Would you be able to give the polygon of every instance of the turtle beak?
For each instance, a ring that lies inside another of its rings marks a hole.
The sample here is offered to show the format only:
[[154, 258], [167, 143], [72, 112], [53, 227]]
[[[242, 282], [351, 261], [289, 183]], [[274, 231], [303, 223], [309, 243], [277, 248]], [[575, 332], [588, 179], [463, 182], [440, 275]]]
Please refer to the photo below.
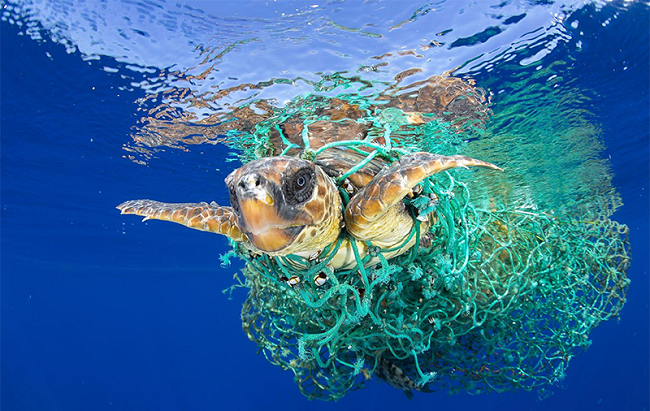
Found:
[[253, 245], [266, 252], [276, 252], [285, 248], [295, 240], [297, 234], [301, 231], [302, 227], [288, 227], [288, 222], [279, 213], [272, 195], [260, 185], [256, 185], [253, 179], [245, 182], [244, 187], [238, 191], [238, 198], [240, 209], [240, 227], [246, 234]]
[[275, 204], [275, 200], [267, 188], [268, 184], [264, 179], [257, 174], [250, 174], [243, 177], [237, 184], [237, 197], [241, 211], [241, 218], [248, 232], [255, 234], [260, 234], [265, 232], [277, 225], [279, 217]]

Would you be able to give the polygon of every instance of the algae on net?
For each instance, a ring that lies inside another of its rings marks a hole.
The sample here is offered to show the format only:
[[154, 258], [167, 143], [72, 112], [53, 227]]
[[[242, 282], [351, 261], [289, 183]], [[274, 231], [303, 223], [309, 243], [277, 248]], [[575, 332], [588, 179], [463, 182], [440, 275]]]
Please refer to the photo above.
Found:
[[[435, 213], [437, 223], [429, 229], [433, 236], [430, 244], [418, 244], [412, 252], [386, 261], [367, 267], [361, 259], [354, 269], [336, 271], [327, 266], [327, 254], [313, 261], [303, 259], [298, 267], [287, 259], [252, 255], [235, 246], [235, 253], [247, 261], [240, 286], [250, 289], [242, 311], [243, 328], [271, 363], [293, 371], [301, 392], [310, 398], [336, 400], [352, 389], [358, 389], [375, 375], [410, 394], [411, 389], [479, 392], [541, 388], [563, 380], [570, 359], [590, 344], [588, 333], [602, 321], [618, 316], [630, 281], [625, 276], [630, 261], [626, 227], [608, 218], [621, 203], [613, 190], [601, 181], [609, 175], [605, 164], [586, 159], [589, 168], [602, 168], [598, 178], [590, 180], [597, 195], [588, 201], [569, 201], [554, 209], [544, 210], [540, 205], [547, 194], [521, 195], [522, 185], [513, 185], [508, 166], [510, 159], [517, 163], [517, 174], [530, 172], [519, 165], [537, 158], [513, 154], [504, 138], [493, 152], [511, 152], [504, 164], [504, 175], [475, 178], [474, 172], [450, 171], [425, 180], [420, 194], [406, 202], [414, 214]], [[483, 138], [491, 131], [484, 126], [489, 115], [483, 94], [459, 80], [433, 78], [398, 97], [361, 97], [356, 94], [340, 94], [334, 98], [312, 95], [300, 98], [247, 129], [231, 129], [232, 143], [242, 151], [242, 161], [277, 154], [310, 156], [336, 141], [336, 148], [354, 149], [388, 164], [405, 152], [426, 151], [445, 154], [491, 152], [484, 144], [497, 141]], [[442, 110], [423, 112], [417, 101], [437, 101], [432, 96], [450, 92], [449, 82], [460, 91], [445, 102]], [[587, 131], [564, 130], [567, 140], [591, 138]], [[321, 272], [329, 280], [318, 287], [308, 279]], [[307, 279], [292, 287], [285, 280], [291, 276]], [[453, 106], [465, 108], [454, 116]]]

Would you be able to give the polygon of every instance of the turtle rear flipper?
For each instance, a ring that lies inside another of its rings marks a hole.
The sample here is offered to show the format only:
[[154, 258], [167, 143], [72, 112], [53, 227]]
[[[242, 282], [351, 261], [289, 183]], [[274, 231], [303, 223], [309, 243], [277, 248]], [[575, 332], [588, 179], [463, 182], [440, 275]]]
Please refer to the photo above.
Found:
[[175, 222], [194, 229], [216, 233], [224, 235], [238, 242], [247, 241], [246, 237], [240, 230], [236, 224], [236, 217], [231, 207], [220, 206], [213, 202], [209, 204], [205, 202], [197, 203], [166, 203], [150, 200], [132, 200], [123, 203], [117, 206], [122, 214], [133, 214], [146, 217], [143, 221], [152, 219]]
[[418, 184], [426, 178], [432, 175], [452, 168], [476, 166], [500, 170], [500, 168], [490, 163], [463, 156], [445, 156], [423, 152], [403, 156], [389, 168], [383, 170], [368, 184], [351, 199], [345, 210], [345, 221], [348, 232], [358, 240], [374, 242], [381, 247], [382, 243], [393, 244], [410, 233], [414, 223], [412, 218], [405, 212], [402, 200]]

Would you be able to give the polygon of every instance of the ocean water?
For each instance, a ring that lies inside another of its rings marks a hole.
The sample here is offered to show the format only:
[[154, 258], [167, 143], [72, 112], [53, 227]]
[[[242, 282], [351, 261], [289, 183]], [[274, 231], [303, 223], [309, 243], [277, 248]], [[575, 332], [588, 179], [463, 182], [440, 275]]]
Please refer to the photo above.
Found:
[[[649, 406], [648, 266], [649, 236], [649, 5], [643, 2], [463, 1], [432, 2], [370, 1], [289, 2], [27, 1], [2, 3], [0, 140], [1, 168], [1, 406], [3, 410], [90, 410], [318, 409], [647, 410]], [[228, 204], [228, 192], [222, 179], [238, 166], [237, 153], [213, 119], [253, 101], [265, 101], [278, 108], [307, 93], [371, 95], [393, 83], [396, 75], [411, 69], [420, 69], [402, 82], [404, 86], [453, 69], [453, 75], [475, 82], [489, 97], [490, 118], [485, 129], [466, 144], [469, 151], [506, 166], [508, 185], [517, 196], [551, 209], [604, 197], [621, 196], [612, 219], [627, 225], [632, 249], [631, 283], [620, 319], [604, 322], [590, 334], [591, 347], [571, 360], [565, 379], [543, 393], [522, 391], [482, 394], [415, 393], [413, 400], [375, 377], [366, 388], [349, 393], [336, 403], [309, 401], [299, 393], [291, 372], [269, 364], [241, 329], [240, 310], [246, 296], [242, 289], [225, 296], [242, 262], [223, 268], [218, 257], [229, 249], [225, 238], [174, 225], [120, 215], [114, 206], [128, 199], [149, 198], [170, 202], [213, 201]], [[337, 85], [336, 75], [349, 79]]]

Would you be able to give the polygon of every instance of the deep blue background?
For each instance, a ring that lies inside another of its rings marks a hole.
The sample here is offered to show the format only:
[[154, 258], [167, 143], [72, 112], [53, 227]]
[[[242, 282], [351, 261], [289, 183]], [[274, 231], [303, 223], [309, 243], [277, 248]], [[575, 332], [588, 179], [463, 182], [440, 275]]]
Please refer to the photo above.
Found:
[[[592, 334], [593, 346], [571, 362], [564, 389], [556, 388], [552, 397], [540, 402], [534, 393], [520, 392], [477, 396], [436, 394], [418, 395], [411, 403], [397, 390], [375, 380], [367, 389], [351, 393], [336, 404], [306, 401], [298, 392], [291, 374], [269, 364], [242, 332], [238, 313], [245, 294], [239, 290], [230, 301], [220, 291], [231, 285], [236, 266], [221, 270], [218, 257], [227, 247], [224, 238], [154, 221], [146, 224], [119, 215], [114, 205], [131, 198], [155, 198], [162, 201], [228, 201], [222, 181], [229, 170], [224, 147], [211, 146], [188, 152], [165, 150], [146, 167], [125, 160], [122, 147], [137, 119], [135, 100], [145, 94], [139, 89], [128, 93], [117, 89], [131, 82], [99, 70], [100, 61], [83, 61], [78, 53], [67, 54], [63, 46], [19, 36], [17, 27], [1, 23], [1, 208], [2, 410], [77, 410], [100, 409], [132, 410], [267, 409], [376, 409], [589, 410], [642, 410], [648, 408], [648, 250], [649, 103], [648, 12], [644, 6], [615, 20], [601, 37], [591, 38], [576, 64], [585, 68], [580, 85], [602, 97], [591, 109], [600, 119], [617, 186], [626, 204], [614, 217], [629, 226], [634, 262], [627, 276], [633, 280], [621, 321], [602, 324]], [[626, 73], [615, 73], [626, 60]]]

